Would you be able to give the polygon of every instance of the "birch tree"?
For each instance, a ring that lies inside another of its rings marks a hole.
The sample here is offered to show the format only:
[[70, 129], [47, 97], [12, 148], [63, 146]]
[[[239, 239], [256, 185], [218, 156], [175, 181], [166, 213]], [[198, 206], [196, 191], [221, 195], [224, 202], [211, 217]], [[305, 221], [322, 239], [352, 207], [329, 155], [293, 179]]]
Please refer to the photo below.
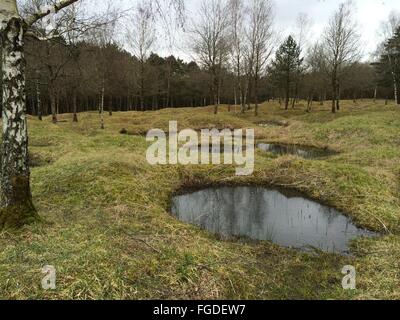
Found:
[[[308, 37], [312, 26], [312, 22], [306, 13], [300, 13], [297, 18], [296, 21], [294, 37], [300, 50], [300, 55], [304, 58], [303, 54], [306, 50], [308, 45]], [[297, 67], [297, 73], [295, 79], [295, 88], [294, 97], [292, 103], [292, 107], [294, 110], [295, 104], [299, 97], [299, 92], [301, 83], [301, 79], [305, 70], [299, 64]]]
[[357, 24], [352, 13], [355, 9], [352, 1], [348, 1], [340, 4], [338, 9], [331, 18], [323, 36], [325, 48], [329, 65], [332, 89], [332, 112], [334, 113], [340, 109], [340, 89], [341, 73], [344, 66], [351, 64], [358, 60], [360, 53], [359, 49], [360, 45], [360, 36], [357, 31]]
[[[91, 41], [101, 49], [97, 53], [97, 58], [99, 62], [95, 66], [96, 73], [96, 77], [95, 82], [96, 82], [99, 94], [99, 98], [98, 100], [99, 104], [98, 108], [100, 116], [100, 128], [103, 129], [105, 128], [104, 123], [104, 112], [105, 102], [106, 88], [109, 84], [106, 80], [110, 78], [110, 74], [112, 71], [112, 64], [113, 60], [111, 55], [112, 51], [108, 50], [115, 45], [114, 35], [115, 27], [115, 23], [108, 26], [104, 26], [91, 32]], [[112, 101], [109, 101], [108, 106], [108, 111], [110, 116], [112, 116]]]
[[148, 59], [155, 40], [155, 23], [150, 1], [144, 0], [139, 3], [132, 18], [132, 23], [127, 32], [127, 37], [129, 42], [129, 46], [133, 49], [135, 55], [139, 61], [139, 66], [137, 74], [139, 81], [138, 81], [141, 111], [144, 111], [145, 95], [145, 70], [147, 59]]
[[387, 59], [387, 66], [389, 69], [392, 78], [393, 86], [394, 98], [397, 103], [400, 104], [400, 101], [398, 83], [399, 79], [397, 79], [396, 74], [395, 52], [393, 51], [393, 47], [390, 43], [390, 39], [394, 39], [396, 32], [400, 27], [400, 14], [396, 11], [392, 11], [388, 17], [387, 21], [381, 23], [380, 30], [380, 34], [383, 39], [382, 43], [378, 49], [378, 55], [382, 56]]
[[38, 21], [46, 17], [52, 12], [56, 13], [79, 0], [61, 0], [45, 10], [36, 12], [25, 18], [20, 15], [16, 0], [5, 0], [0, 2], [0, 33], [2, 45], [3, 89], [3, 131], [2, 150], [0, 203], [2, 208], [0, 212], [0, 227], [15, 227], [34, 219], [37, 215], [33, 205], [30, 187], [30, 174], [28, 152], [28, 138], [25, 93], [25, 67], [24, 44], [25, 37], [30, 35], [30, 28]]
[[325, 54], [324, 49], [319, 43], [315, 43], [314, 45], [310, 47], [308, 51], [306, 63], [307, 69], [307, 81], [305, 81], [305, 85], [307, 89], [307, 93], [308, 103], [307, 111], [310, 112], [312, 103], [316, 94], [317, 94], [321, 105], [323, 106], [327, 88], [329, 85], [329, 79], [327, 69], [326, 55]]
[[210, 75], [210, 80], [211, 94], [214, 101], [214, 114], [218, 113], [221, 78], [221, 71], [228, 58], [229, 52], [229, 43], [228, 39], [229, 23], [229, 16], [227, 12], [228, 9], [225, 0], [203, 0], [196, 20], [193, 24], [193, 29], [191, 30], [192, 42], [192, 48], [203, 67], [207, 69]]
[[241, 113], [245, 113], [246, 97], [246, 93], [247, 89], [246, 86], [245, 77], [243, 77], [244, 61], [244, 50], [245, 42], [244, 44], [245, 32], [244, 26], [245, 12], [245, 8], [242, 0], [230, 0], [229, 4], [230, 22], [231, 59], [233, 68], [234, 78], [235, 78], [234, 85], [234, 94], [235, 106], [238, 105], [238, 94], [241, 108]]
[[273, 32], [273, 19], [274, 19], [272, 3], [270, 0], [252, 0], [249, 10], [249, 21], [248, 36], [250, 57], [251, 63], [249, 63], [252, 70], [250, 74], [253, 78], [255, 106], [255, 116], [258, 116], [258, 108], [259, 106], [258, 95], [260, 76], [265, 72], [268, 60], [272, 54], [274, 46], [272, 41], [274, 33]]

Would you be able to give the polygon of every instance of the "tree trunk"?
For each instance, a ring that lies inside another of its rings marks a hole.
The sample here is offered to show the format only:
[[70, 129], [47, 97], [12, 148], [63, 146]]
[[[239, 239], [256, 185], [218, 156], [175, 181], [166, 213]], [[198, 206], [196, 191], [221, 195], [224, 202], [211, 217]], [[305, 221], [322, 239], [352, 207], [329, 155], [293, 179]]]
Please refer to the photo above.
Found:
[[297, 101], [298, 97], [299, 84], [297, 79], [296, 81], [295, 86], [295, 92], [294, 97], [292, 103], [292, 109], [295, 109], [295, 105]]
[[78, 122], [77, 111], [77, 97], [76, 90], [74, 87], [73, 92], [73, 98], [72, 96], [73, 100], [73, 122]]
[[289, 108], [290, 92], [290, 75], [288, 72], [286, 82], [286, 89], [285, 87], [286, 91], [285, 104], [285, 110], [288, 110]]
[[32, 202], [32, 198], [30, 188], [30, 175], [28, 149], [28, 138], [25, 93], [25, 60], [23, 48], [23, 20], [17, 17], [17, 10], [15, 4], [15, 11], [13, 16], [6, 20], [4, 20], [7, 16], [3, 17], [4, 12], [0, 12], [0, 17], [3, 23], [8, 23], [1, 35], [2, 39], [2, 58], [3, 72], [2, 76], [3, 94], [3, 109], [2, 113], [3, 121], [3, 134], [1, 168], [1, 193], [0, 228], [17, 227], [22, 225], [35, 219], [37, 215]]
[[332, 113], [336, 113], [336, 109], [337, 93], [337, 80], [335, 75], [333, 75], [332, 82]]
[[[113, 114], [113, 97], [112, 95], [109, 99], [108, 110], [109, 116], [112, 116]], [[104, 97], [104, 92], [103, 95]], [[103, 107], [104, 109], [104, 104]], [[103, 88], [104, 90], [104, 87]]]
[[42, 106], [41, 95], [39, 81], [36, 81], [36, 90], [37, 108], [37, 115], [39, 120], [42, 121]]
[[395, 101], [399, 104], [400, 104], [400, 97], [398, 95], [398, 84], [396, 76], [396, 74], [392, 65], [391, 55], [389, 53], [388, 56], [389, 62], [391, 69], [392, 77], [393, 81], [394, 97]]
[[218, 106], [219, 108], [218, 102], [218, 98], [217, 94], [214, 94], [214, 102], [215, 100], [214, 105], [214, 114], [217, 115], [218, 113]]
[[57, 119], [56, 100], [55, 94], [54, 90], [50, 84], [49, 92], [50, 96], [50, 105], [52, 116], [52, 121], [55, 125], [56, 124], [58, 120]]
[[234, 104], [236, 107], [237, 103], [237, 96], [236, 83], [234, 86]]
[[247, 91], [248, 89], [247, 96], [247, 109], [250, 110], [251, 110], [251, 104], [252, 92], [253, 88], [252, 87], [252, 83], [250, 79], [248, 85]]
[[395, 95], [395, 100], [398, 105], [400, 105], [400, 95], [398, 93], [398, 88], [397, 81], [395, 81], [395, 87], [394, 85]]
[[242, 90], [240, 98], [241, 110], [241, 114], [244, 114], [245, 113], [246, 99], [246, 92], [242, 87]]
[[254, 91], [255, 107], [255, 115], [257, 118], [258, 114], [258, 110], [259, 108], [258, 101], [258, 76], [256, 76], [254, 82]]
[[214, 74], [213, 77], [213, 91], [214, 109], [214, 114], [217, 115], [218, 113], [219, 103], [218, 103], [219, 98], [218, 94], [219, 88], [219, 83], [217, 75]]
[[[61, 93], [57, 92], [55, 97], [56, 97], [55, 103], [56, 109], [56, 114], [59, 115], [60, 113], [60, 94]], [[70, 112], [70, 110], [72, 109], [68, 108], [68, 112]], [[70, 104], [69, 105], [70, 107]]]
[[307, 113], [310, 113], [311, 111], [312, 103], [314, 99], [314, 93], [311, 93], [308, 98], [307, 111]]
[[247, 88], [244, 88], [247, 86], [242, 82], [244, 82], [243, 79], [240, 79], [239, 82], [240, 97], [241, 113], [243, 114], [245, 113], [246, 97]]
[[99, 111], [100, 109], [100, 128], [102, 129], [106, 128], [104, 126], [104, 95], [105, 93], [104, 80], [103, 83], [101, 94], [100, 105]]

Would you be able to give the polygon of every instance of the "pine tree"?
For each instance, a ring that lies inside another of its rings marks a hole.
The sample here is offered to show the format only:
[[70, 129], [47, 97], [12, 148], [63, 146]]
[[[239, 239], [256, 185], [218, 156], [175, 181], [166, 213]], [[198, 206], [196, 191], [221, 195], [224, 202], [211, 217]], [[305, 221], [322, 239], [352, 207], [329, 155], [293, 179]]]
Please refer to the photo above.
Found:
[[304, 59], [300, 58], [301, 50], [292, 36], [289, 36], [286, 41], [282, 44], [276, 54], [275, 60], [272, 63], [270, 71], [273, 78], [278, 86], [285, 89], [285, 109], [287, 110], [289, 106], [290, 95], [292, 84], [295, 83], [296, 76], [298, 76], [298, 71], [301, 67]]

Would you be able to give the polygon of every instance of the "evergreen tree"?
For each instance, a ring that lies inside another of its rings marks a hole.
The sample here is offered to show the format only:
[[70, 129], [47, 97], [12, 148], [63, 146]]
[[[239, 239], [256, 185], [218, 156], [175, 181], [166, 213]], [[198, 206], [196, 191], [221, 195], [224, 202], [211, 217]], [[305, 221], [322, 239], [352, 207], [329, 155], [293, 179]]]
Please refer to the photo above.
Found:
[[290, 95], [292, 84], [294, 84], [297, 76], [298, 76], [298, 71], [301, 67], [304, 59], [300, 58], [301, 50], [292, 36], [289, 36], [286, 41], [282, 44], [276, 54], [275, 60], [272, 63], [271, 67], [270, 72], [272, 76], [275, 80], [277, 86], [283, 88], [285, 91], [285, 109], [287, 110], [289, 106]]

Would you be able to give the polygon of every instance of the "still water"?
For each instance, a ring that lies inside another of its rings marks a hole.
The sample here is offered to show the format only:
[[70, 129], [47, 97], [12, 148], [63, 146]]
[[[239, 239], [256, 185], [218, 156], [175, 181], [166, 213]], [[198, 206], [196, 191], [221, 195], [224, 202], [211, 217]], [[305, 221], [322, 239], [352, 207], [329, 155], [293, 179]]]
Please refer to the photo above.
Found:
[[281, 246], [301, 249], [316, 248], [328, 252], [345, 254], [349, 252], [349, 241], [362, 236], [370, 237], [376, 234], [357, 227], [344, 215], [336, 210], [309, 200], [298, 195], [292, 196], [287, 196], [278, 191], [255, 187], [224, 187], [222, 188], [212, 188], [190, 194], [174, 197], [172, 204], [172, 213], [181, 221], [199, 226], [214, 234], [218, 234], [224, 237], [243, 236], [253, 239], [270, 241]]
[[311, 159], [322, 158], [332, 156], [336, 154], [334, 151], [309, 147], [300, 146], [292, 145], [278, 144], [260, 143], [256, 146], [262, 151], [269, 152], [280, 155], [288, 155], [286, 154], [295, 155], [307, 159]]

